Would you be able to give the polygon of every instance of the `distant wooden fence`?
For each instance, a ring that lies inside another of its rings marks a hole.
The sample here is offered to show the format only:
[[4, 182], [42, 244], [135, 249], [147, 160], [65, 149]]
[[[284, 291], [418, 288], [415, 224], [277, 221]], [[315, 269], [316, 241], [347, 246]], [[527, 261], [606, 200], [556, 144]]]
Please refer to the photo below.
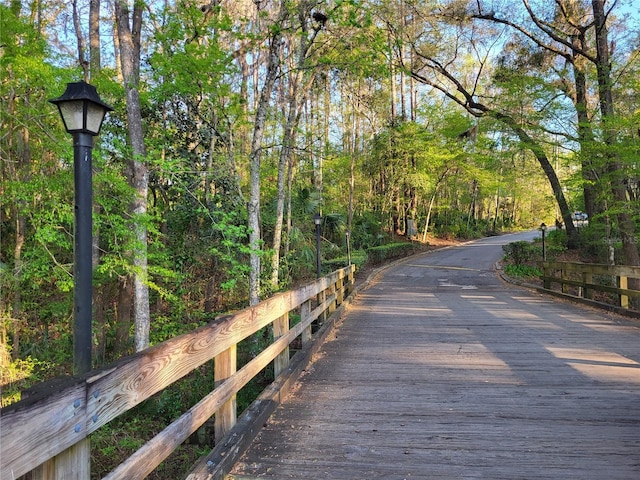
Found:
[[[90, 448], [88, 436], [112, 420], [170, 385], [210, 360], [214, 360], [215, 389], [139, 449], [104, 478], [130, 480], [145, 478], [182, 443], [211, 417], [215, 415], [216, 444], [227, 436], [237, 423], [235, 399], [237, 392], [273, 361], [276, 383], [284, 376], [290, 360], [289, 345], [300, 336], [303, 347], [312, 343], [312, 322], [333, 312], [353, 289], [355, 267], [349, 266], [298, 289], [277, 295], [255, 306], [215, 320], [206, 326], [167, 341], [80, 378], [70, 378], [43, 384], [37, 393], [0, 411], [0, 480], [14, 480], [29, 473], [32, 480], [66, 479], [86, 480], [90, 478]], [[273, 342], [242, 368], [236, 371], [236, 350], [238, 343], [268, 325], [273, 325]], [[300, 322], [291, 326], [289, 312], [300, 312]], [[212, 461], [208, 461], [209, 476]]]
[[565, 294], [571, 294], [588, 299], [595, 299], [604, 303], [614, 304], [627, 310], [630, 306], [629, 298], [640, 298], [640, 291], [636, 289], [629, 289], [630, 279], [636, 279], [640, 282], [640, 267], [628, 266], [615, 266], [603, 264], [595, 264], [560, 262], [543, 262], [543, 284], [545, 289], [551, 290], [553, 284], [558, 284], [561, 292]]

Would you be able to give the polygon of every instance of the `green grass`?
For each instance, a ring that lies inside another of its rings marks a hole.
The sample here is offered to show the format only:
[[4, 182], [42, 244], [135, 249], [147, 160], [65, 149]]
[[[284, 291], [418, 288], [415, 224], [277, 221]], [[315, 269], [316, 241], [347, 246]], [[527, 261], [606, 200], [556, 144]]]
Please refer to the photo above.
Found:
[[542, 270], [539, 268], [534, 266], [519, 264], [521, 265], [517, 265], [507, 264], [504, 268], [505, 273], [512, 277], [529, 278], [536, 277], [540, 277], [542, 274]]

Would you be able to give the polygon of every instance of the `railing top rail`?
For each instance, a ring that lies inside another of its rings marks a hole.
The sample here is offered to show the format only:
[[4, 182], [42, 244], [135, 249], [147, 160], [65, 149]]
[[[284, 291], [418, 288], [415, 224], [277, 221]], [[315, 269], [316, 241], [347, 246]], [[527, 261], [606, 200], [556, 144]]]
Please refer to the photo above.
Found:
[[585, 272], [590, 272], [596, 274], [626, 276], [634, 278], [640, 278], [640, 266], [616, 265], [598, 264], [579, 262], [543, 262], [543, 267], [553, 269], [563, 269], [568, 271]]
[[0, 478], [17, 478], [84, 439], [88, 435], [115, 418], [186, 375], [192, 371], [288, 312], [297, 308], [343, 278], [353, 275], [355, 267], [351, 265], [291, 291], [278, 294], [256, 305], [219, 318], [204, 326], [122, 359], [108, 366], [88, 373], [81, 377], [58, 379], [40, 384], [28, 398], [0, 410], [1, 435], [0, 448]]

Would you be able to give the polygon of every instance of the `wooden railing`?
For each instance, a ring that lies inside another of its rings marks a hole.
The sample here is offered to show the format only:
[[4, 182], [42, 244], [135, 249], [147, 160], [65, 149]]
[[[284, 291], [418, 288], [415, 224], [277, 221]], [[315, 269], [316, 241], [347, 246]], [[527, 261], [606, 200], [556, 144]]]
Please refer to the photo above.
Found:
[[[283, 376], [290, 362], [289, 344], [300, 336], [303, 347], [312, 343], [312, 323], [319, 318], [328, 318], [353, 289], [355, 267], [349, 266], [295, 290], [277, 295], [255, 306], [218, 319], [203, 327], [152, 347], [85, 376], [46, 383], [32, 395], [0, 411], [0, 479], [14, 480], [30, 472], [33, 480], [66, 479], [87, 480], [90, 475], [90, 452], [89, 435], [112, 420], [170, 385], [210, 360], [214, 361], [215, 389], [148, 442], [104, 478], [130, 480], [145, 478], [182, 443], [211, 417], [215, 415], [216, 444], [221, 443], [237, 422], [235, 400], [237, 392], [273, 361], [276, 384]], [[236, 350], [238, 343], [268, 325], [273, 325], [273, 342], [236, 372]], [[300, 322], [290, 326], [289, 314], [294, 311], [300, 314]]]
[[545, 289], [551, 290], [553, 284], [559, 284], [560, 291], [564, 294], [570, 294], [587, 299], [594, 299], [626, 309], [630, 307], [630, 298], [640, 298], [640, 290], [629, 288], [631, 279], [636, 279], [636, 285], [640, 278], [640, 267], [630, 266], [615, 266], [603, 264], [594, 264], [559, 262], [544, 262], [542, 281]]

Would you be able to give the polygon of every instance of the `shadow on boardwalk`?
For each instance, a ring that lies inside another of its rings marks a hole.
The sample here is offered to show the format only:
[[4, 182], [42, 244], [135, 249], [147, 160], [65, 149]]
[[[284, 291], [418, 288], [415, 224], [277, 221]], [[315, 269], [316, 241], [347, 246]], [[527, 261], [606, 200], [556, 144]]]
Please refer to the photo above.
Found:
[[640, 328], [627, 319], [549, 298], [525, 289], [502, 284], [491, 269], [496, 253], [486, 242], [416, 257], [385, 270], [358, 295], [334, 334], [284, 403], [276, 411], [232, 473], [232, 478], [365, 479], [463, 478], [514, 479], [640, 479]]

